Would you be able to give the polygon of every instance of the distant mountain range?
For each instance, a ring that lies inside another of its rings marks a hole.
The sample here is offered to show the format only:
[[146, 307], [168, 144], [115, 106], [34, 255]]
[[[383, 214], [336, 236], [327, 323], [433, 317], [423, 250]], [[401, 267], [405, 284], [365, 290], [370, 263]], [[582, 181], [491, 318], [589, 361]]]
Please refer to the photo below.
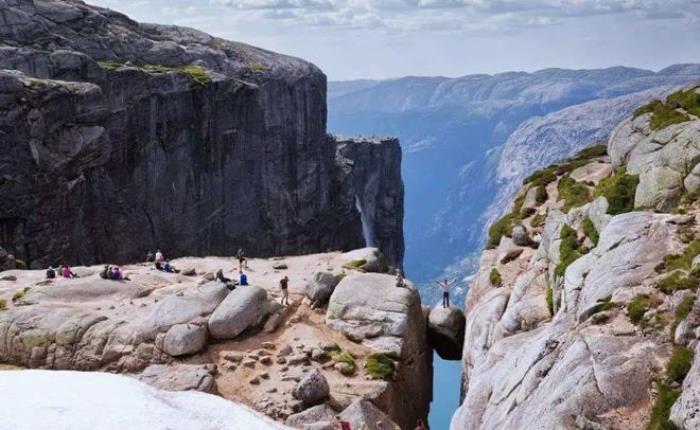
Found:
[[409, 77], [387, 80], [361, 80], [329, 83], [328, 95], [329, 111], [328, 127], [331, 132], [361, 134], [379, 133], [398, 136], [404, 152], [403, 175], [406, 187], [405, 216], [406, 253], [405, 262], [407, 274], [418, 282], [425, 282], [448, 271], [464, 277], [471, 272], [476, 252], [482, 249], [485, 229], [502, 212], [525, 175], [607, 137], [612, 128], [636, 107], [650, 99], [661, 96], [675, 88], [700, 80], [700, 64], [679, 64], [656, 72], [634, 68], [618, 67], [596, 70], [547, 69], [532, 73], [512, 72], [490, 75], [470, 75], [457, 78], [433, 77]]

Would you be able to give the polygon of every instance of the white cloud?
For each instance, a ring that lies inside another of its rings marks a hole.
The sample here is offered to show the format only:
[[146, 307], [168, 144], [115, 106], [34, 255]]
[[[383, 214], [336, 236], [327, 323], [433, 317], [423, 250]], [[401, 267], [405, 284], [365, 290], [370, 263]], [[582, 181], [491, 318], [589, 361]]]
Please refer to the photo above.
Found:
[[383, 77], [412, 74], [459, 75], [474, 72], [495, 72], [509, 70], [530, 70], [542, 67], [595, 67], [622, 64], [654, 68], [660, 68], [672, 62], [700, 61], [700, 26], [700, 0], [87, 0], [94, 3], [119, 10], [143, 21], [187, 25], [224, 37], [307, 58], [321, 66], [333, 78], [362, 77]]

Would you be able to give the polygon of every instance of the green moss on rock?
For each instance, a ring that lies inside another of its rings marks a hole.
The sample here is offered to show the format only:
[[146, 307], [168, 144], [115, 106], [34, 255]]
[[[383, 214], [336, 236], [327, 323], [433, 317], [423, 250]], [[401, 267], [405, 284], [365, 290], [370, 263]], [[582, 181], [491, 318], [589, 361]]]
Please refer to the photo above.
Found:
[[499, 271], [494, 267], [491, 271], [489, 276], [489, 280], [492, 286], [498, 287], [502, 287], [503, 283], [501, 275]]
[[594, 197], [604, 196], [608, 202], [608, 208], [607, 213], [611, 215], [616, 215], [634, 210], [634, 202], [636, 189], [639, 182], [639, 175], [630, 175], [626, 173], [626, 169], [620, 168], [611, 176], [600, 181], [593, 193]]
[[593, 223], [587, 216], [582, 223], [582, 228], [585, 235], [592, 241], [594, 245], [597, 245], [599, 241], [599, 234]]
[[630, 319], [632, 323], [636, 325], [640, 325], [644, 318], [645, 313], [651, 308], [652, 304], [651, 298], [645, 294], [639, 294], [629, 303], [627, 308]]
[[365, 369], [368, 375], [373, 379], [390, 380], [393, 376], [395, 369], [395, 364], [389, 354], [379, 353], [372, 353], [367, 358], [365, 365]]
[[680, 390], [672, 388], [669, 384], [662, 382], [657, 382], [657, 395], [651, 411], [649, 424], [647, 425], [646, 430], [676, 430], [677, 428], [669, 419], [671, 408], [680, 395]]
[[666, 373], [669, 380], [674, 381], [681, 384], [692, 366], [694, 355], [692, 350], [686, 347], [680, 346], [674, 347], [672, 355], [667, 364]]
[[559, 197], [564, 201], [562, 211], [567, 212], [572, 208], [582, 206], [591, 201], [592, 199], [591, 193], [588, 186], [583, 183], [577, 182], [568, 175], [560, 180], [558, 184]]

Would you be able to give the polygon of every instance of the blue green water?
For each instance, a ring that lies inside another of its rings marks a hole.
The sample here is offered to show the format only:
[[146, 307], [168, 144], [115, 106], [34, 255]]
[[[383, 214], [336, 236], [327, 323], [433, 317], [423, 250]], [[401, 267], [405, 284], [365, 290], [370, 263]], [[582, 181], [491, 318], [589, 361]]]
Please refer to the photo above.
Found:
[[461, 362], [443, 360], [434, 352], [433, 363], [433, 400], [431, 404], [428, 421], [431, 430], [445, 430], [449, 429], [450, 421], [454, 412], [459, 404], [461, 372]]

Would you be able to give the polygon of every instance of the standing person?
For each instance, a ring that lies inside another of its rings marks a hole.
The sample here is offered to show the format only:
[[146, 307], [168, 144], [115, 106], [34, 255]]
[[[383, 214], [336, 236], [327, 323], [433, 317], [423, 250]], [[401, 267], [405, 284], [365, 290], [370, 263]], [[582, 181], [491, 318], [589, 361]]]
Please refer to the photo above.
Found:
[[396, 287], [401, 288], [405, 288], [406, 286], [404, 277], [401, 271], [398, 271], [396, 279]]
[[248, 286], [248, 279], [246, 274], [241, 270], [239, 272], [239, 284], [242, 286]]
[[427, 429], [424, 424], [422, 420], [420, 419], [417, 420], [417, 425], [415, 429], [416, 430], [427, 430]]
[[289, 305], [289, 299], [288, 286], [289, 280], [288, 276], [284, 276], [280, 281], [279, 285], [281, 290], [282, 296], [281, 304], [284, 305], [286, 301], [286, 305]]
[[160, 249], [158, 249], [155, 254], [154, 260], [155, 258], [155, 263], [163, 263], [165, 260], [164, 256]]
[[443, 296], [442, 303], [443, 308], [447, 308], [450, 307], [450, 296], [449, 298], [450, 291], [450, 287], [456, 282], [456, 278], [450, 282], [446, 277], [443, 281], [433, 281], [440, 286], [443, 292]]
[[239, 271], [243, 271], [241, 270], [247, 269], [247, 260], [244, 250], [243, 252], [243, 248], [239, 248], [236, 257], [239, 263]]
[[333, 426], [334, 426], [334, 430], [352, 430], [349, 422], [341, 420], [340, 416], [335, 416]]

